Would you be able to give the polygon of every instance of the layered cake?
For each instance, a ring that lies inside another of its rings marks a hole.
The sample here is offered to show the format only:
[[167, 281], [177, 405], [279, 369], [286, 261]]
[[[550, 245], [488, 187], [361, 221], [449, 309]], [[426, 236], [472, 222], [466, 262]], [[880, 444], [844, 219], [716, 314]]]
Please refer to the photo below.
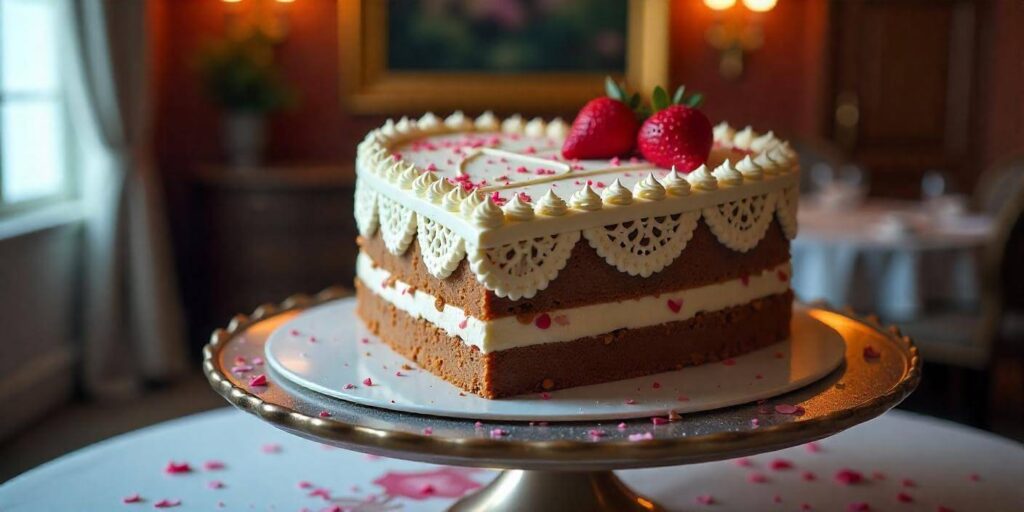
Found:
[[567, 158], [566, 139], [577, 125], [513, 116], [502, 120], [488, 112], [474, 119], [457, 112], [443, 119], [432, 114], [388, 123], [369, 133], [358, 149], [355, 213], [359, 233], [356, 287], [359, 318], [385, 343], [423, 368], [463, 389], [491, 399], [636, 377], [729, 358], [788, 338], [792, 300], [789, 243], [796, 233], [798, 162], [788, 144], [772, 135], [720, 124], [713, 129], [713, 146], [703, 161], [665, 169], [641, 157]]

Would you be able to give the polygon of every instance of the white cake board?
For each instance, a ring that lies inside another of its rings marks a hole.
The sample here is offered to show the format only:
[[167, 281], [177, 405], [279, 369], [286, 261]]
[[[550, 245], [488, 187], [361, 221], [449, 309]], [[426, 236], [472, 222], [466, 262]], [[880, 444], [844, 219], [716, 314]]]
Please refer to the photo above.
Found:
[[[771, 397], [797, 389], [829, 374], [844, 361], [845, 344], [838, 332], [809, 316], [801, 306], [794, 307], [791, 339], [732, 359], [639, 378], [549, 392], [547, 399], [538, 394], [491, 400], [467, 393], [424, 370], [392, 350], [370, 333], [355, 314], [355, 299], [345, 299], [308, 309], [273, 332], [266, 345], [266, 360], [274, 371], [295, 383], [325, 395], [368, 406], [412, 413], [480, 420], [533, 421], [589, 421], [664, 416], [669, 409], [681, 414], [721, 408]], [[413, 370], [401, 370], [403, 365], [412, 366]], [[372, 386], [362, 383], [369, 377]]]

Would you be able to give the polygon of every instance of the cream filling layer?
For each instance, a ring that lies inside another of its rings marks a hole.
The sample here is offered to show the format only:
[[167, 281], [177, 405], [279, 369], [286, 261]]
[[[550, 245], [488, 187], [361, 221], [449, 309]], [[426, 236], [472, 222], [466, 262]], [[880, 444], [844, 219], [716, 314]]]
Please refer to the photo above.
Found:
[[506, 317], [490, 320], [483, 320], [467, 315], [463, 309], [447, 304], [439, 311], [436, 306], [436, 296], [411, 288], [409, 284], [392, 279], [391, 273], [375, 265], [367, 254], [360, 252], [356, 265], [357, 276], [365, 287], [398, 309], [416, 318], [422, 318], [443, 330], [450, 336], [457, 336], [469, 345], [475, 346], [485, 353], [538, 344], [568, 341], [606, 333], [625, 328], [639, 328], [692, 318], [699, 312], [710, 312], [744, 304], [760, 298], [786, 292], [789, 288], [790, 264], [786, 263], [745, 278], [621, 301], [596, 304], [547, 312], [525, 322], [517, 317]]

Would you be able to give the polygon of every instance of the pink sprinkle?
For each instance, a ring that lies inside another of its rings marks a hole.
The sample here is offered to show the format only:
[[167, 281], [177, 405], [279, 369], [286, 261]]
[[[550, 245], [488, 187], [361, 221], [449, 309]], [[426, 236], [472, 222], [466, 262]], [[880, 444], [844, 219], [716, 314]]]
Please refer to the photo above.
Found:
[[402, 159], [402, 154], [397, 152], [392, 155], [396, 161], [401, 161]]
[[868, 344], [863, 350], [863, 357], [866, 359], [877, 359], [881, 357], [881, 353], [872, 346]]
[[904, 503], [912, 503], [914, 500], [912, 496], [905, 492], [900, 491], [896, 496], [897, 501]]
[[845, 467], [837, 472], [834, 477], [837, 483], [844, 485], [850, 485], [857, 484], [863, 481], [863, 475], [859, 472]]
[[609, 160], [610, 165], [617, 167], [621, 164], [621, 161], [619, 157], [614, 157]]
[[655, 389], [659, 389], [661, 386], [660, 382], [656, 381], [652, 383], [652, 388]]
[[360, 340], [362, 344], [369, 344], [370, 342], [368, 338], [364, 337]]
[[530, 171], [524, 166], [520, 166], [515, 169], [515, 172], [519, 173], [524, 174], [528, 173]]
[[654, 435], [650, 432], [645, 432], [643, 433], [630, 434], [628, 437], [628, 440], [633, 442], [645, 440], [652, 440]]
[[344, 512], [343, 508], [339, 505], [335, 504], [323, 509], [322, 508], [320, 512]]
[[434, 163], [429, 163], [425, 169], [426, 171], [431, 172], [437, 171], [438, 168], [437, 167]]
[[734, 464], [735, 464], [740, 467], [752, 467], [753, 465], [752, 461], [748, 458], [744, 457], [743, 458], [739, 458], [734, 460]]
[[970, 473], [972, 474], [968, 475], [968, 479], [973, 482], [977, 482], [981, 480], [980, 476], [976, 473]]
[[627, 399], [625, 402], [626, 405], [632, 405], [636, 404], [636, 403], [635, 399]]
[[588, 435], [591, 437], [598, 438], [604, 437], [606, 435], [605, 431], [596, 429], [592, 429], [588, 431]]
[[681, 310], [682, 304], [682, 300], [677, 301], [670, 299], [666, 301], [668, 307], [673, 313], [677, 313]]
[[761, 380], [763, 379], [763, 375], [759, 373], [757, 374], [755, 374], [755, 380]]
[[474, 427], [477, 428], [482, 428], [483, 425], [481, 421], [477, 421], [474, 423]]
[[757, 484], [766, 483], [768, 480], [766, 476], [758, 472], [754, 472], [749, 474], [747, 478], [748, 482]]
[[436, 490], [433, 485], [429, 484], [423, 484], [425, 485], [421, 486], [419, 490], [421, 494], [433, 494], [437, 491]]
[[317, 488], [312, 491], [307, 495], [310, 497], [319, 497], [325, 500], [330, 500], [331, 496], [329, 490], [325, 488]]
[[784, 356], [785, 355], [781, 352], [775, 352], [774, 357], [777, 359], [782, 359]]
[[700, 495], [696, 497], [696, 503], [704, 505], [712, 505], [716, 503], [714, 497], [710, 495]]
[[543, 313], [536, 318], [534, 324], [539, 328], [543, 330], [548, 329], [551, 325], [551, 317], [547, 313]]
[[779, 404], [774, 407], [775, 412], [780, 414], [793, 415], [801, 415], [806, 411], [800, 406], [796, 406], [788, 404]]
[[878, 471], [873, 471], [871, 475], [871, 478], [875, 480], [884, 480], [886, 479], [886, 475], [882, 472]]
[[226, 466], [222, 461], [216, 460], [211, 460], [204, 462], [203, 467], [205, 470], [212, 471], [224, 469]]
[[777, 494], [773, 496], [773, 502], [776, 503], [782, 503], [783, 499], [782, 501], [782, 496]]
[[253, 357], [251, 360], [251, 364], [256, 365], [263, 365], [265, 360], [261, 357]]
[[261, 446], [261, 451], [268, 454], [279, 453], [281, 452], [282, 448], [279, 444], [273, 443], [269, 443]]
[[312, 488], [313, 484], [307, 481], [301, 481], [296, 485], [301, 489], [305, 489]]
[[808, 471], [806, 471], [802, 473], [801, 478], [805, 481], [815, 481], [817, 478], [815, 473]]
[[799, 508], [803, 511], [809, 511], [813, 510], [813, 507], [808, 503], [802, 503]]
[[249, 365], [236, 365], [231, 368], [231, 373], [244, 373], [254, 370], [253, 366]]
[[664, 425], [669, 423], [669, 420], [665, 418], [659, 417], [652, 417], [651, 420], [654, 425]]
[[820, 444], [816, 442], [810, 442], [804, 445], [806, 451], [810, 453], [818, 453], [822, 451]]
[[777, 458], [771, 461], [770, 466], [771, 470], [787, 470], [792, 468], [793, 466], [792, 462], [786, 459]]
[[169, 461], [165, 467], [164, 472], [168, 474], [179, 474], [188, 473], [192, 472], [192, 469], [188, 463], [186, 462], [177, 463], [173, 461]]
[[225, 487], [225, 485], [222, 481], [218, 480], [212, 480], [208, 482], [207, 483], [207, 487], [211, 489], [220, 489]]
[[139, 494], [137, 493], [122, 498], [122, 502], [126, 504], [141, 503], [143, 500]]
[[625, 423], [624, 422], [620, 422], [617, 426], [617, 429], [620, 430], [625, 430], [627, 427]]
[[495, 438], [499, 438], [507, 435], [509, 433], [508, 432], [499, 428], [495, 428], [490, 431], [490, 437]]
[[354, 389], [357, 387], [353, 384], [349, 383], [342, 388], [346, 390]]
[[736, 363], [735, 359], [732, 358], [728, 358], [722, 361], [723, 365], [728, 366], [734, 366]]
[[292, 336], [299, 336], [300, 334], [300, 332], [296, 329], [291, 329], [288, 333]]
[[368, 386], [372, 386], [374, 385], [372, 379], [368, 377], [361, 382], [365, 385]]
[[316, 337], [314, 336], [310, 336], [308, 340], [311, 343], [315, 343], [318, 341]]
[[428, 436], [433, 434], [433, 430], [431, 427], [427, 427], [423, 429], [423, 434]]
[[543, 400], [550, 400], [551, 396], [550, 393], [546, 392], [542, 392], [541, 394], [540, 392], [540, 398]]
[[867, 502], [854, 502], [847, 505], [846, 512], [870, 512], [871, 508]]
[[914, 480], [910, 479], [904, 479], [902, 480], [901, 481], [901, 486], [905, 487], [912, 488], [916, 487], [916, 483]]
[[469, 317], [465, 318], [458, 324], [458, 328], [463, 329], [464, 329], [467, 327], [468, 323], [468, 318]]
[[176, 507], [181, 505], [181, 500], [175, 500], [163, 499], [153, 504], [154, 508], [171, 508]]
[[324, 418], [330, 417], [332, 416], [331, 413], [325, 410], [321, 411], [318, 414], [319, 417]]
[[405, 375], [400, 371], [396, 371], [395, 374], [396, 377], [404, 377]]
[[268, 382], [265, 374], [260, 374], [253, 377], [249, 380], [249, 387], [264, 387], [268, 385]]

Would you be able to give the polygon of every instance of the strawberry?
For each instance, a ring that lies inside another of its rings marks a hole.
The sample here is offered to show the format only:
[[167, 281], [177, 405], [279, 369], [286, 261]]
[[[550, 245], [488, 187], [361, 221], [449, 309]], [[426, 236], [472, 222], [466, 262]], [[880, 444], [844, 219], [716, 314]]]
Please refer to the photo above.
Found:
[[637, 147], [645, 159], [663, 168], [675, 167], [679, 172], [689, 172], [704, 164], [708, 157], [713, 143], [712, 126], [707, 117], [696, 108], [702, 99], [702, 95], [696, 94], [688, 98], [684, 98], [684, 87], [679, 87], [670, 103], [666, 90], [657, 86], [651, 99], [655, 111], [642, 125], [637, 135]]
[[591, 100], [579, 111], [563, 144], [562, 155], [569, 159], [587, 159], [608, 158], [627, 155], [632, 151], [639, 125], [636, 115], [630, 105], [639, 105], [639, 96], [635, 94], [627, 100], [625, 90], [608, 78], [606, 88], [609, 96]]

